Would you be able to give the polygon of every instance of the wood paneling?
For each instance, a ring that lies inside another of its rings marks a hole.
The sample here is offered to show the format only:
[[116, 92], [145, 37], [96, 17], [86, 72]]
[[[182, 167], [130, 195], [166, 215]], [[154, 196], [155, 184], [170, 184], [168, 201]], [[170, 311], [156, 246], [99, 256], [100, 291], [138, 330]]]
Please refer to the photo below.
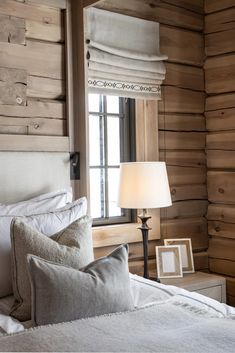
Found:
[[172, 85], [181, 88], [191, 89], [194, 90], [203, 91], [204, 89], [204, 72], [202, 68], [171, 63], [169, 62], [167, 63], [166, 64], [166, 77], [164, 83], [166, 85]]
[[[209, 267], [211, 271], [227, 276], [231, 276], [232, 283], [234, 281], [235, 273], [235, 259], [234, 255], [235, 247], [235, 228], [234, 224], [235, 206], [235, 145], [234, 141], [235, 135], [235, 63], [235, 46], [234, 42], [235, 30], [235, 24], [234, 20], [235, 12], [235, 4], [234, 0], [226, 0], [222, 1], [214, 0], [206, 0], [205, 5], [206, 13], [210, 13], [205, 18], [205, 29], [206, 33], [205, 42], [205, 50], [207, 57], [205, 64], [205, 82], [206, 92], [208, 96], [206, 100], [206, 122], [209, 132], [207, 138], [207, 165], [209, 170], [207, 179], [208, 191], [208, 198], [211, 203], [208, 209], [208, 232], [212, 238], [209, 247]], [[228, 302], [235, 305], [235, 301], [230, 299], [234, 297], [228, 285], [231, 281], [227, 281]]]
[[224, 1], [218, 0], [205, 0], [205, 12], [208, 13], [218, 12], [222, 10], [231, 8], [231, 7], [235, 6], [235, 0], [222, 0]]
[[204, 113], [204, 106], [205, 96], [204, 92], [201, 92], [183, 89], [177, 87], [171, 86], [163, 86], [162, 91], [163, 100], [159, 102], [159, 112], [172, 113]]
[[207, 191], [206, 184], [199, 184], [195, 185], [183, 185], [177, 186], [171, 185], [171, 196], [173, 201], [193, 200], [207, 200]]
[[231, 92], [234, 90], [235, 82], [235, 53], [229, 54], [216, 57], [207, 58], [205, 65], [205, 80], [206, 92], [209, 94], [215, 93], [219, 94], [220, 93]]
[[205, 165], [206, 165], [206, 158], [205, 151], [203, 150], [177, 150], [173, 149], [175, 150], [160, 150], [160, 159], [161, 161], [165, 160], [168, 165], [186, 166], [199, 167]]
[[159, 116], [159, 130], [181, 131], [202, 131], [204, 132], [206, 128], [205, 123], [205, 119], [204, 115], [194, 114], [164, 114], [160, 113]]
[[191, 11], [186, 8], [180, 6], [179, 3], [176, 4], [169, 1], [160, 1], [144, 0], [146, 1], [138, 0], [110, 0], [106, 1], [102, 1], [97, 7], [106, 9], [110, 11], [121, 13], [136, 17], [147, 19], [165, 24], [171, 25], [177, 27], [182, 27], [200, 31], [203, 29], [203, 17], [201, 14]]
[[206, 133], [202, 132], [184, 132], [164, 131], [160, 131], [159, 134], [159, 141], [160, 149], [165, 150], [163, 149], [169, 150], [167, 149], [189, 150], [203, 150], [205, 149], [205, 145]]
[[[65, 36], [64, 17], [62, 9], [66, 8], [65, 0], [43, 0], [39, 1], [29, 0], [23, 1], [3, 0], [0, 4], [0, 44], [1, 48], [0, 55], [0, 150], [17, 150], [17, 143], [19, 150], [47, 151], [68, 151], [68, 138], [64, 138], [67, 134], [66, 121], [65, 98], [66, 94], [64, 81], [65, 75], [64, 40]], [[14, 139], [13, 135], [17, 135]]]
[[207, 213], [207, 209], [208, 203], [206, 200], [188, 200], [184, 201], [174, 202], [172, 206], [170, 207], [161, 209], [161, 215], [162, 219], [174, 219], [190, 217], [202, 217]]

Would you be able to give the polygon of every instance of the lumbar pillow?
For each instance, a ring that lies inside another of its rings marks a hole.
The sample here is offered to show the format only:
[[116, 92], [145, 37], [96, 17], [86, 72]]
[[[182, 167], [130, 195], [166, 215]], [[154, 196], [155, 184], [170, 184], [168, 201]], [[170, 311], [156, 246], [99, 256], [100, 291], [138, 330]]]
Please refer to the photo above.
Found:
[[[11, 273], [10, 251], [11, 247], [10, 238], [10, 225], [13, 218], [21, 216], [25, 223], [30, 225], [44, 234], [50, 236], [61, 230], [80, 217], [86, 215], [87, 209], [87, 202], [86, 198], [82, 198], [61, 208], [54, 210], [49, 209], [41, 210], [39, 215], [32, 206], [31, 208], [33, 216], [23, 217], [23, 212], [23, 208], [15, 208], [16, 214], [13, 213], [13, 209], [9, 210], [3, 215], [3, 209], [0, 213], [0, 298], [7, 296], [12, 294]], [[35, 200], [52, 203], [49, 201], [50, 197], [54, 195], [53, 200], [53, 204], [55, 207], [55, 200], [59, 201], [55, 192], [47, 196], [43, 195]], [[27, 215], [29, 211], [28, 207], [24, 207]], [[59, 197], [61, 202], [60, 195]], [[39, 211], [38, 207], [37, 211]]]
[[11, 313], [11, 315], [21, 321], [29, 320], [31, 316], [31, 294], [30, 283], [27, 268], [27, 255], [32, 254], [40, 257], [44, 259], [53, 261], [79, 269], [94, 260], [93, 253], [91, 226], [91, 219], [86, 216], [69, 225], [69, 226], [50, 238], [17, 218], [12, 221], [11, 228], [12, 255], [13, 289], [15, 300]]
[[91, 263], [83, 269], [79, 270], [41, 259], [32, 255], [28, 255], [28, 266], [31, 280], [32, 296], [32, 320], [37, 325], [43, 325], [68, 321], [110, 313], [127, 311], [134, 309], [133, 301], [131, 293], [128, 265], [128, 246], [123, 244], [106, 257], [101, 258]]

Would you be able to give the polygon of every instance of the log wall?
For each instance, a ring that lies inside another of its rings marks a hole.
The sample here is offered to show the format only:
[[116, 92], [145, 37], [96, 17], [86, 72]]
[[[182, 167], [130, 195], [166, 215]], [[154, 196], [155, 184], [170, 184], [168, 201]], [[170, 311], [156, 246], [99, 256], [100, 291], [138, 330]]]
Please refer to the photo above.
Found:
[[31, 0], [20, 1], [14, 0], [1, 0], [0, 5], [0, 123], [0, 150], [26, 150], [49, 151], [68, 150], [65, 89], [65, 31], [64, 24], [66, 0], [41, 0], [37, 1]]
[[[207, 250], [208, 246], [207, 223], [205, 217], [207, 210], [206, 165], [205, 145], [206, 141], [206, 128], [204, 112], [205, 95], [204, 90], [204, 74], [203, 70], [204, 56], [204, 38], [203, 34], [204, 22], [204, 1], [178, 0], [159, 1], [155, 0], [109, 0], [101, 2], [97, 7], [129, 15], [160, 22], [160, 39], [161, 51], [169, 56], [167, 63], [167, 74], [162, 93], [163, 98], [159, 105], [158, 123], [159, 127], [160, 160], [166, 160], [169, 176], [173, 206], [161, 211], [161, 241], [154, 240], [149, 242], [149, 256], [152, 270], [155, 268], [155, 246], [162, 244], [164, 238], [170, 238], [191, 237], [192, 241], [196, 269], [207, 270], [208, 266]], [[130, 251], [130, 268], [132, 272], [139, 273], [143, 269], [142, 242], [131, 244]], [[103, 249], [96, 249], [96, 255], [103, 254]]]
[[229, 304], [235, 306], [235, 189], [235, 74], [235, 0], [220, 1], [216, 0], [205, 0], [205, 51], [207, 57], [205, 63], [205, 81], [207, 97], [206, 100], [206, 120], [208, 132], [207, 141], [208, 190], [208, 198], [210, 203], [208, 210], [208, 232], [210, 236], [209, 253], [209, 267], [212, 272], [224, 275], [227, 279], [227, 298]]

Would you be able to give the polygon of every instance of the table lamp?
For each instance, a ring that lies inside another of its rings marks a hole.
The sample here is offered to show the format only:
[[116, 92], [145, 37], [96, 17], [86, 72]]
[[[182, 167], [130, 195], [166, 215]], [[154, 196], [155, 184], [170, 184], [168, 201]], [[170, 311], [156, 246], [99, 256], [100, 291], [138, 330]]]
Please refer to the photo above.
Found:
[[148, 262], [148, 235], [150, 228], [146, 222], [152, 217], [146, 213], [148, 208], [160, 208], [173, 205], [172, 204], [168, 180], [166, 166], [165, 162], [131, 162], [129, 163], [121, 163], [120, 170], [119, 192], [118, 199], [118, 206], [122, 208], [135, 209], [142, 209], [142, 213], [138, 216], [142, 223], [140, 227], [137, 228], [141, 230], [143, 239], [144, 265], [144, 277], [149, 279]]

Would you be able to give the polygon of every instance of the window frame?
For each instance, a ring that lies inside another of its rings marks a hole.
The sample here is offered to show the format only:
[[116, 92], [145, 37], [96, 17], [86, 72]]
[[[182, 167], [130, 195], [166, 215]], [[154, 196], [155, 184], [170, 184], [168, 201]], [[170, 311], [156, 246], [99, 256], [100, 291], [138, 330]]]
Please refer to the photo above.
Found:
[[[134, 210], [126, 209], [122, 209], [122, 214], [119, 216], [114, 216], [108, 217], [109, 210], [108, 173], [109, 169], [115, 168], [116, 169], [120, 168], [120, 165], [108, 165], [108, 117], [115, 117], [119, 119], [120, 133], [120, 156], [121, 162], [135, 161], [136, 155], [136, 145], [135, 122], [135, 100], [121, 97], [119, 97], [119, 113], [108, 113], [107, 104], [107, 95], [99, 94], [99, 112], [88, 111], [88, 116], [97, 116], [100, 120], [100, 134], [101, 138], [100, 149], [100, 165], [89, 165], [89, 179], [90, 177], [90, 169], [103, 170], [104, 172], [104, 177], [105, 183], [101, 183], [101, 189], [104, 194], [103, 209], [103, 214], [98, 218], [93, 218], [93, 226], [112, 225], [126, 223], [131, 223], [136, 217], [136, 213]], [[88, 127], [90, 123], [90, 119], [89, 119]], [[91, 143], [88, 141], [89, 147]], [[102, 205], [101, 207], [101, 214], [102, 212]]]

